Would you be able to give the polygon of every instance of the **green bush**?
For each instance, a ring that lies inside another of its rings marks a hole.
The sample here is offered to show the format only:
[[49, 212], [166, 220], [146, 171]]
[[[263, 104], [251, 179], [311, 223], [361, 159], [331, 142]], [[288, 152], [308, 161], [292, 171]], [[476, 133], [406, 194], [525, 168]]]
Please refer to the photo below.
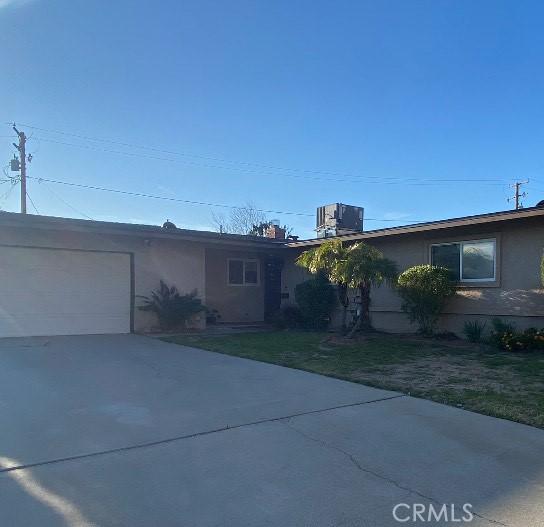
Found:
[[161, 279], [159, 288], [151, 293], [150, 297], [142, 296], [143, 301], [143, 305], [138, 308], [141, 310], [156, 313], [161, 330], [168, 330], [173, 329], [182, 325], [193, 316], [200, 312], [205, 311], [205, 307], [197, 296], [197, 290], [181, 295], [175, 286], [170, 287]]
[[336, 293], [334, 288], [325, 276], [319, 274], [314, 278], [310, 279], [297, 285], [295, 289], [295, 299], [300, 309], [301, 314], [304, 327], [319, 330], [325, 329], [330, 323], [330, 316], [336, 301]]
[[529, 328], [522, 331], [517, 331], [515, 325], [510, 323], [506, 323], [496, 317], [492, 320], [493, 328], [490, 337], [490, 343], [502, 350], [515, 352], [522, 351], [544, 350], [544, 329]]
[[272, 320], [272, 324], [278, 329], [294, 329], [299, 328], [303, 326], [304, 320], [301, 311], [299, 307], [294, 305], [285, 305], [273, 315]]
[[481, 322], [477, 320], [472, 321], [466, 321], [464, 324], [463, 332], [469, 341], [475, 343], [481, 342], [484, 332], [486, 326], [486, 322]]
[[446, 300], [455, 294], [455, 288], [450, 279], [450, 271], [445, 268], [428, 265], [420, 265], [409, 268], [398, 277], [397, 290], [403, 301], [402, 308], [408, 315], [411, 323], [418, 323], [421, 334], [432, 335], [438, 318], [444, 307]]
[[516, 327], [514, 323], [505, 322], [498, 318], [493, 318], [492, 321], [493, 333], [501, 334], [502, 333], [512, 333], [516, 332]]
[[489, 343], [497, 348], [504, 349], [504, 343], [505, 339], [508, 340], [516, 333], [516, 329], [515, 324], [505, 322], [498, 318], [493, 318], [491, 322], [492, 324], [492, 330], [489, 336]]

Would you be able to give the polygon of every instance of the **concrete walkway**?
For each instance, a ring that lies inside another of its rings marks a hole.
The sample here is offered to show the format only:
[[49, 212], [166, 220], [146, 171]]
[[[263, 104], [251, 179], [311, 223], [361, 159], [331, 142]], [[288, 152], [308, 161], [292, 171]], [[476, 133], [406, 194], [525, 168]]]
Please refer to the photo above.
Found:
[[[0, 339], [0, 507], [3, 525], [18, 526], [97, 525], [104, 526], [326, 526], [463, 525], [453, 520], [466, 516], [462, 508], [466, 504], [475, 517], [467, 526], [509, 525], [519, 527], [544, 525], [544, 431], [388, 392], [285, 368], [174, 345], [137, 335]], [[431, 504], [438, 514], [445, 503], [449, 521], [428, 521]], [[416, 522], [396, 522], [392, 513], [395, 506], [399, 520], [409, 518], [416, 506]]]

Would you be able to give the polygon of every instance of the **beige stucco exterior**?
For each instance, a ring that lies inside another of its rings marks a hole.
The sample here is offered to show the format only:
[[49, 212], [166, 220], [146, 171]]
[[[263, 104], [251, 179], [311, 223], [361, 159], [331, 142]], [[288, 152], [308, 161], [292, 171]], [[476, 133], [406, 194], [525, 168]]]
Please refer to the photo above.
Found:
[[[97, 232], [89, 232], [85, 225], [59, 223], [58, 229], [55, 223], [43, 223], [37, 218], [32, 226], [9, 225], [0, 225], [0, 249], [12, 246], [123, 253], [129, 255], [131, 264], [127, 266], [126, 273], [132, 277], [132, 298], [126, 299], [133, 304], [133, 331], [144, 332], [157, 330], [157, 320], [153, 314], [137, 309], [142, 301], [140, 296], [147, 296], [159, 286], [160, 280], [164, 280], [168, 285], [175, 285], [181, 293], [187, 293], [196, 289], [204, 304], [219, 311], [223, 322], [262, 322], [264, 313], [263, 272], [261, 268], [259, 286], [232, 287], [227, 285], [227, 258], [258, 258], [261, 267], [265, 253], [246, 247], [248, 243], [216, 239], [199, 239], [198, 233], [195, 240], [176, 239], [175, 236], [160, 232], [140, 232], [118, 233], [104, 227]], [[205, 313], [195, 317], [192, 324], [197, 327], [205, 327]], [[95, 280], [103, 279], [98, 271]]]
[[[178, 288], [180, 292], [188, 292], [196, 288], [200, 296], [205, 303], [204, 247], [188, 242], [178, 242], [166, 239], [150, 239], [142, 237], [111, 234], [102, 234], [61, 230], [25, 228], [10, 228], [2, 227], [0, 231], [0, 245], [9, 246], [16, 245], [21, 246], [69, 249], [91, 251], [110, 251], [133, 254], [134, 292], [135, 301], [134, 318], [134, 331], [149, 331], [156, 328], [156, 320], [152, 314], [136, 309], [142, 301], [137, 297], [149, 295], [152, 290], [157, 288], [161, 279]], [[102, 280], [98, 274], [95, 280]]]
[[[155, 227], [0, 213], [0, 249], [11, 246], [119, 253], [129, 257], [124, 259], [131, 282], [130, 295], [131, 329], [140, 333], [157, 329], [157, 321], [152, 314], [139, 310], [140, 296], [147, 296], [158, 287], [161, 279], [185, 293], [195, 290], [208, 308], [217, 311], [223, 323], [242, 323], [263, 322], [265, 315], [265, 305], [272, 289], [266, 287], [265, 272], [271, 261], [280, 257], [284, 262], [281, 280], [282, 304], [295, 303], [294, 290], [296, 285], [310, 276], [293, 262], [302, 251], [316, 245], [319, 241], [305, 241], [286, 243], [261, 238]], [[493, 316], [513, 321], [520, 327], [544, 326], [544, 292], [540, 283], [539, 266], [544, 247], [544, 209], [533, 208], [517, 213], [508, 212], [471, 219], [446, 220], [438, 225], [424, 225], [365, 232], [343, 238], [346, 243], [357, 241], [355, 237], [375, 246], [397, 263], [400, 272], [411, 266], [430, 262], [430, 246], [435, 243], [488, 239], [496, 240], [496, 278], [494, 282], [462, 284], [458, 287], [456, 295], [447, 305], [440, 322], [441, 328], [461, 333], [464, 321], [471, 319], [490, 320]], [[371, 311], [374, 327], [389, 331], [415, 331], [401, 309], [400, 299], [393, 289], [385, 286], [372, 291]], [[259, 280], [255, 285], [229, 285], [228, 280], [228, 259], [254, 260], [258, 262]], [[201, 314], [192, 323], [198, 327], [205, 326], [205, 315]], [[100, 266], [96, 266], [96, 281], [102, 280]], [[339, 321], [339, 310], [335, 317], [335, 324]]]
[[[430, 246], [435, 243], [496, 238], [497, 247], [496, 266], [496, 281], [458, 285], [456, 296], [448, 303], [439, 323], [442, 329], [461, 333], [465, 321], [471, 319], [490, 320], [493, 316], [515, 322], [518, 327], [544, 326], [544, 291], [540, 283], [540, 261], [544, 247], [544, 220], [539, 217], [521, 220], [475, 226], [469, 225], [462, 227], [371, 238], [365, 241], [382, 251], [386, 257], [396, 261], [400, 272], [414, 265], [430, 263]], [[401, 332], [415, 330], [402, 311], [399, 297], [391, 287], [383, 286], [372, 291], [371, 315], [374, 326], [379, 329]], [[289, 299], [285, 299], [283, 303], [294, 302], [294, 286], [308, 276], [304, 270], [295, 267], [292, 262], [304, 248], [293, 248], [289, 259], [291, 263], [284, 268], [283, 291], [289, 294]]]
[[[254, 251], [218, 248], [206, 248], [205, 274], [206, 286], [206, 303], [209, 308], [217, 310], [220, 316], [220, 322], [234, 323], [249, 322], [262, 322], [264, 318], [264, 263], [265, 253]], [[228, 285], [228, 259], [238, 259], [257, 260], [259, 272], [258, 285]]]

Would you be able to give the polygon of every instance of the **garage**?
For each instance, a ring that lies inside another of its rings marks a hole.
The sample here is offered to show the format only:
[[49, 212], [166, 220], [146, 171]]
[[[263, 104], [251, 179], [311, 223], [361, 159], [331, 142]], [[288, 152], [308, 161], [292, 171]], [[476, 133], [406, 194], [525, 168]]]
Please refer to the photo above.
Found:
[[127, 253], [27, 247], [0, 246], [0, 337], [39, 336], [85, 334], [129, 333], [131, 329], [131, 256]]

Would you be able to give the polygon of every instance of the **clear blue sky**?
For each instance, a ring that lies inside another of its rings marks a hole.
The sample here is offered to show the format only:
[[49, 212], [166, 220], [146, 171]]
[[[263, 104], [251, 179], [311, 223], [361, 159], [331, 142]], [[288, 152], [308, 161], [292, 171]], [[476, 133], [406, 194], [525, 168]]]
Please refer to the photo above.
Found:
[[[13, 154], [7, 120], [75, 134], [168, 150], [187, 155], [169, 154], [22, 127], [31, 136], [29, 151], [35, 154], [29, 172], [31, 176], [229, 205], [253, 202], [258, 208], [314, 214], [316, 206], [336, 201], [364, 206], [367, 217], [408, 222], [508, 209], [509, 182], [529, 178], [527, 206], [544, 197], [544, 5], [536, 1], [325, 1], [164, 1], [0, 0], [0, 122], [0, 158], [5, 165]], [[41, 214], [79, 216], [57, 197], [95, 219], [159, 224], [167, 218], [186, 228], [211, 228], [211, 208], [78, 189], [30, 180], [29, 192]], [[273, 214], [305, 237], [313, 236], [314, 218]], [[0, 186], [0, 207], [14, 211], [18, 208], [17, 189], [2, 201], [8, 183]], [[365, 229], [395, 224], [390, 222], [366, 221]]]

